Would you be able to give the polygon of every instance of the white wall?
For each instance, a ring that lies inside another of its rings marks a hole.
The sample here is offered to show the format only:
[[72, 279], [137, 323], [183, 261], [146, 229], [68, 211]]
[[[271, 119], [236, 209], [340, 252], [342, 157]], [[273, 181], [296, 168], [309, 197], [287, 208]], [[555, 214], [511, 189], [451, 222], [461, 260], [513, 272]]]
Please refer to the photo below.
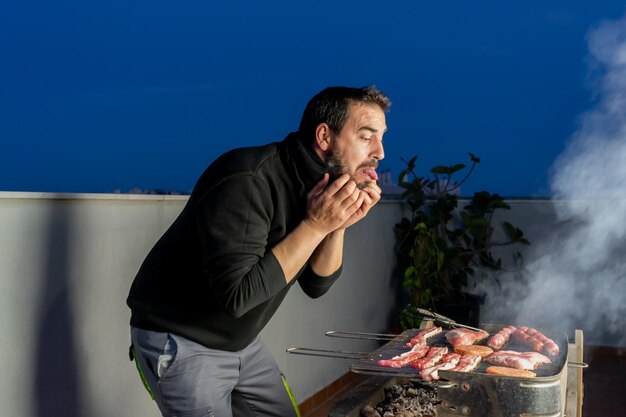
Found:
[[0, 381], [4, 416], [95, 416], [158, 416], [138, 379], [127, 356], [129, 311], [125, 304], [125, 296], [132, 278], [146, 252], [181, 209], [183, 201], [175, 199], [154, 200], [91, 196], [74, 196], [53, 198], [31, 194], [1, 193], [0, 198], [0, 302], [0, 356], [5, 359]]
[[[158, 410], [146, 393], [127, 354], [130, 313], [125, 303], [130, 284], [141, 262], [154, 243], [182, 209], [187, 198], [174, 196], [84, 195], [60, 195], [29, 193], [0, 193], [0, 318], [0, 357], [4, 358], [0, 382], [2, 415], [23, 417], [72, 416], [106, 417], [115, 416], [159, 416]], [[284, 349], [291, 346], [330, 348], [342, 347], [358, 351], [373, 349], [372, 342], [335, 339], [323, 336], [326, 330], [384, 331], [387, 327], [389, 312], [394, 306], [394, 292], [390, 290], [393, 264], [393, 219], [399, 216], [399, 205], [382, 203], [371, 212], [369, 217], [348, 232], [344, 273], [328, 294], [317, 300], [308, 299], [296, 285], [262, 335], [287, 377], [298, 400], [302, 401], [348, 370], [349, 361], [287, 354]]]
[[[158, 411], [146, 393], [127, 354], [130, 312], [125, 304], [128, 289], [141, 262], [154, 243], [182, 209], [186, 196], [62, 195], [0, 192], [0, 350], [3, 364], [0, 376], [1, 415], [27, 417], [63, 417], [158, 416]], [[374, 342], [325, 337], [324, 332], [331, 330], [385, 332], [401, 307], [397, 305], [398, 283], [393, 274], [395, 263], [393, 226], [403, 213], [401, 203], [383, 201], [374, 208], [368, 217], [348, 231], [345, 252], [344, 274], [327, 295], [317, 300], [308, 299], [296, 285], [262, 335], [287, 377], [300, 403], [347, 371], [351, 361], [286, 354], [286, 347], [305, 347], [369, 352], [376, 346]], [[554, 239], [554, 231], [573, 227], [557, 220], [555, 214], [560, 204], [548, 201], [516, 201], [503, 217], [519, 225], [534, 244], [525, 252], [528, 260], [541, 250], [540, 242]], [[610, 335], [595, 335], [594, 344], [621, 343]], [[482, 316], [496, 322], [502, 317], [488, 304]], [[599, 308], [583, 298], [579, 309], [591, 312]]]

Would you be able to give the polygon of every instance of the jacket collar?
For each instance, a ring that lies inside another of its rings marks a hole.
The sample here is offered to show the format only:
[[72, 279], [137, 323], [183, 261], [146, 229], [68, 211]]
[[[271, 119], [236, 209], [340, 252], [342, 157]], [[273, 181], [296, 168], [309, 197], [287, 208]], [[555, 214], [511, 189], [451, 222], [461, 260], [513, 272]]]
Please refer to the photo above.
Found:
[[328, 170], [327, 165], [315, 152], [310, 144], [305, 144], [302, 140], [298, 132], [293, 132], [288, 135], [284, 141], [287, 147], [289, 156], [293, 162], [295, 174], [303, 185], [307, 192], [319, 181], [324, 173]]

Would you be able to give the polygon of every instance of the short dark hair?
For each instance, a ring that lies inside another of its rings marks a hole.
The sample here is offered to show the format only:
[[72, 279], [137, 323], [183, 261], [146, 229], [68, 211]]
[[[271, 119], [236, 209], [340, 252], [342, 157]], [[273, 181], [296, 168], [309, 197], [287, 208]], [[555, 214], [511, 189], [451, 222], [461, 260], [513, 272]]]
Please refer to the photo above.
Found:
[[322, 123], [326, 123], [335, 132], [340, 132], [346, 121], [348, 114], [349, 106], [354, 103], [364, 103], [377, 105], [385, 112], [389, 110], [391, 103], [387, 96], [374, 86], [369, 86], [360, 88], [342, 87], [329, 87], [316, 94], [308, 103], [303, 113], [299, 128], [301, 138], [307, 142], [313, 140], [317, 126]]

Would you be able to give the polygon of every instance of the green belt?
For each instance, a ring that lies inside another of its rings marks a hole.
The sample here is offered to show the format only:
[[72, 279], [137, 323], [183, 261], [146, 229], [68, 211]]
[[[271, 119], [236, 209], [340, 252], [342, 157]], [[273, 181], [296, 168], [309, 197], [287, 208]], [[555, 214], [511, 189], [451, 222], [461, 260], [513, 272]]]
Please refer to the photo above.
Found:
[[287, 383], [286, 378], [281, 373], [281, 377], [286, 390], [293, 405], [295, 410], [296, 414], [297, 417], [301, 417], [301, 416], [297, 402], [288, 384]]
[[135, 362], [136, 368], [138, 372], [142, 382], [145, 388], [149, 394], [152, 400], [155, 400], [154, 394], [149, 386], [137, 360], [136, 359], [135, 361], [136, 357], [133, 344], [129, 348], [129, 356], [130, 360]]

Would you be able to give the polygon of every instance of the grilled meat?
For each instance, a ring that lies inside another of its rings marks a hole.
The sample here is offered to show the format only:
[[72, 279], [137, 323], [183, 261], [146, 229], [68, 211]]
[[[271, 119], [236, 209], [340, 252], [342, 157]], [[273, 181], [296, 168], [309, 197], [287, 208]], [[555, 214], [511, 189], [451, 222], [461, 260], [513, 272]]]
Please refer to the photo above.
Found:
[[417, 369], [423, 369], [434, 366], [444, 355], [448, 353], [448, 347], [431, 347], [427, 354], [424, 358], [411, 362], [410, 367]]
[[412, 347], [416, 345], [427, 345], [427, 339], [436, 335], [442, 332], [442, 327], [430, 327], [422, 330], [405, 345], [408, 347]]
[[422, 369], [420, 373], [421, 378], [426, 381], [437, 380], [439, 379], [438, 370], [446, 370], [454, 368], [458, 363], [462, 355], [455, 353], [448, 353], [441, 358], [441, 362], [434, 366]]
[[491, 364], [496, 365], [505, 366], [518, 369], [533, 370], [544, 364], [551, 363], [550, 359], [542, 354], [537, 352], [527, 352], [505, 351], [498, 351], [486, 357], [485, 361]]
[[526, 326], [522, 326], [512, 333], [512, 338], [515, 340], [528, 346], [536, 352], [544, 352], [551, 357], [555, 357], [558, 356], [560, 351], [558, 345], [551, 339], [547, 337], [542, 333], [534, 328], [530, 328]]
[[448, 331], [445, 336], [448, 342], [454, 347], [461, 345], [470, 345], [475, 343], [489, 336], [487, 332], [481, 330], [479, 331], [475, 331], [463, 328], [459, 328], [452, 330]]
[[[522, 326], [513, 332], [512, 336], [513, 340], [526, 345], [535, 351], [539, 352], [543, 349], [544, 345], [532, 335], [536, 334], [536, 330], [528, 328], [527, 326]], [[528, 332], [530, 329], [531, 333]]]
[[425, 345], [415, 345], [411, 350], [400, 355], [394, 357], [390, 359], [382, 359], [378, 361], [378, 365], [380, 366], [396, 368], [400, 368], [407, 365], [412, 362], [417, 360], [423, 357], [428, 353], [429, 347]]
[[559, 355], [560, 351], [558, 345], [551, 339], [547, 337], [542, 333], [532, 328], [528, 330], [529, 335], [531, 330], [535, 330], [533, 334], [531, 334], [531, 338], [538, 341], [543, 344], [543, 352], [549, 356], [554, 358]]
[[476, 368], [483, 358], [480, 355], [466, 354], [461, 357], [456, 367], [452, 368], [451, 371], [462, 372], [467, 372], [471, 371]]
[[511, 334], [518, 329], [514, 326], [507, 326], [499, 331], [488, 340], [487, 345], [496, 351], [500, 349], [509, 341]]
[[458, 345], [453, 348], [455, 352], [462, 355], [467, 354], [477, 355], [485, 357], [493, 353], [493, 349], [487, 346], [479, 345]]
[[486, 373], [494, 375], [505, 376], [517, 377], [532, 378], [536, 376], [536, 373], [526, 370], [512, 368], [499, 366], [491, 366], [486, 368]]

